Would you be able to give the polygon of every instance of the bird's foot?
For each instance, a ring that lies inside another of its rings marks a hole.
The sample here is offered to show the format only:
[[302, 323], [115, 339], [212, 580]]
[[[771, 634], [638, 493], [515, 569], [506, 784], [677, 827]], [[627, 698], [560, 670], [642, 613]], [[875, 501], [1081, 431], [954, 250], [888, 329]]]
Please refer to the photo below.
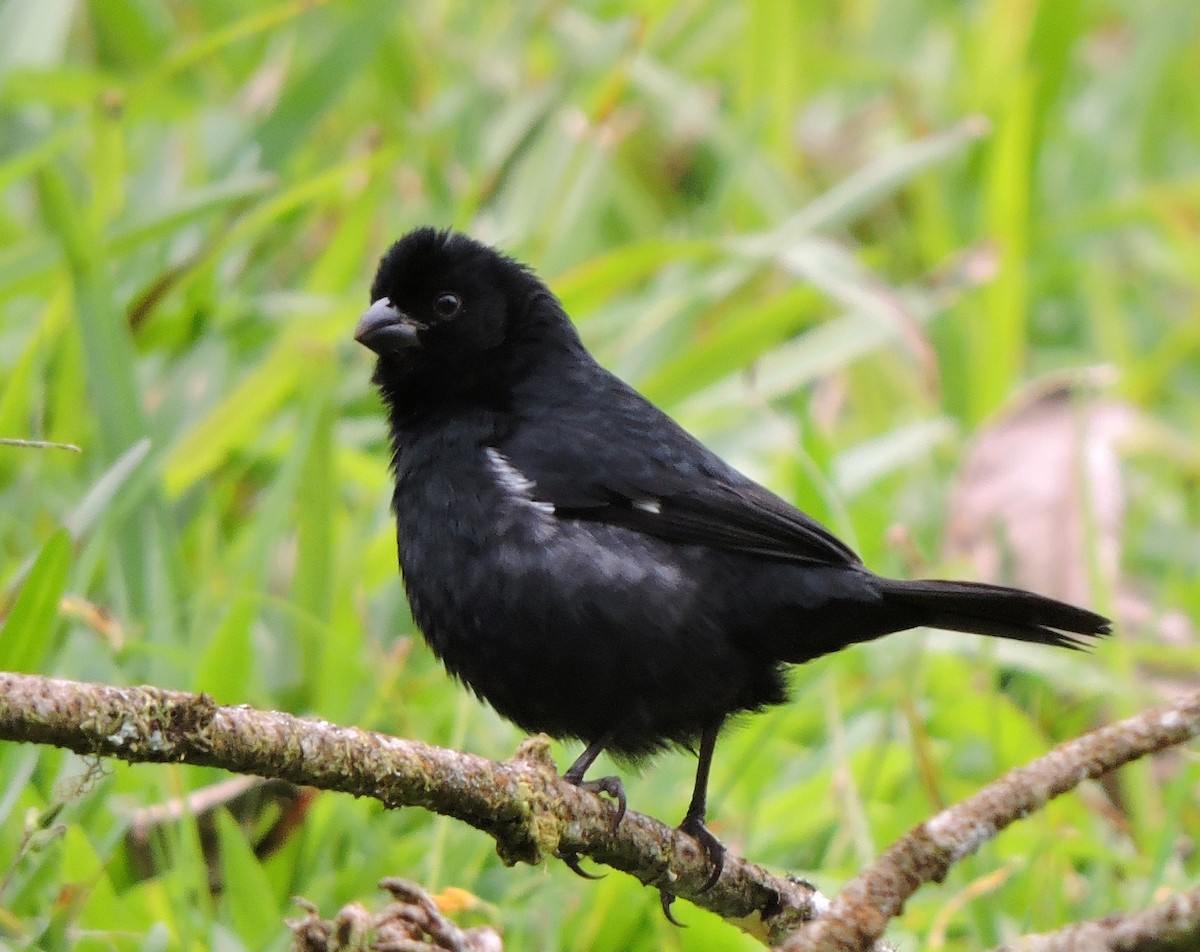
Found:
[[[627, 804], [626, 797], [621, 780], [616, 776], [607, 776], [588, 781], [575, 778], [568, 773], [563, 778], [578, 787], [596, 794], [605, 794], [615, 800], [616, 814], [612, 824], [612, 831], [615, 832], [626, 812]], [[596, 880], [604, 878], [604, 876], [589, 873], [580, 867], [580, 855], [573, 851], [556, 851], [554, 855], [565, 863], [572, 872], [585, 879]]]
[[[712, 868], [707, 879], [698, 891], [702, 893], [712, 888], [719, 879], [723, 870], [726, 850], [719, 840], [707, 829], [702, 816], [689, 814], [677, 828], [698, 841]], [[660, 890], [660, 901], [664, 916], [672, 924], [679, 927], [685, 926], [673, 916], [671, 908], [676, 896], [666, 890]]]
[[612, 829], [614, 833], [626, 813], [627, 801], [622, 782], [618, 776], [607, 776], [588, 781], [572, 778], [569, 773], [563, 777], [574, 785], [580, 788], [596, 794], [606, 794], [615, 801], [616, 809], [616, 815], [612, 822]]
[[691, 836], [698, 841], [712, 867], [711, 872], [699, 891], [704, 892], [710, 889], [717, 883], [723, 870], [726, 851], [725, 847], [706, 827], [703, 816], [694, 816], [689, 814], [679, 826], [679, 830]]
[[583, 869], [580, 864], [580, 856], [578, 852], [572, 851], [556, 850], [553, 855], [564, 862], [567, 867], [578, 876], [587, 880], [595, 881], [605, 878], [604, 874], [592, 874]]

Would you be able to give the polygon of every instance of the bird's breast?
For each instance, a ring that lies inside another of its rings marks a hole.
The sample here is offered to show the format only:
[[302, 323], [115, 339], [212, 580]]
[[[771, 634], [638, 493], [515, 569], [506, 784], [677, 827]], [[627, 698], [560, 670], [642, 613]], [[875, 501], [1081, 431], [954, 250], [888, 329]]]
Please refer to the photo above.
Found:
[[[669, 543], [620, 525], [559, 516], [539, 493], [536, 478], [485, 440], [466, 446], [443, 441], [397, 457], [396, 509], [401, 567], [414, 618], [432, 649], [447, 667], [504, 715], [526, 729], [593, 739], [613, 726], [609, 721], [617, 711], [630, 734], [621, 744], [631, 750], [654, 747], [654, 735], [687, 739], [714, 714], [759, 703], [759, 697], [777, 691], [774, 670], [744, 655], [729, 637], [729, 614], [733, 600], [719, 560], [703, 548]], [[765, 676], [770, 691], [757, 685]]]

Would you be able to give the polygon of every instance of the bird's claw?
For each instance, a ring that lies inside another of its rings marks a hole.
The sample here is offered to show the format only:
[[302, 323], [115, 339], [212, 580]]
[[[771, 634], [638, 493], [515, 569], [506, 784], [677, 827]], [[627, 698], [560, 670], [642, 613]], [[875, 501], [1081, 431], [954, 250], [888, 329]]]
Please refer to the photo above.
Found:
[[723, 870], [726, 850], [722, 843], [706, 828], [703, 817], [688, 815], [679, 826], [679, 830], [691, 836], [698, 841], [712, 867], [711, 871], [707, 879], [698, 891], [704, 892], [710, 889], [717, 883]]
[[570, 870], [580, 877], [589, 880], [595, 881], [605, 878], [604, 874], [597, 874], [589, 873], [580, 866], [580, 857], [578, 853], [574, 851], [568, 851], [556, 850], [553, 855], [564, 862]]
[[[712, 888], [717, 883], [723, 870], [726, 850], [720, 842], [707, 828], [702, 817], [689, 815], [678, 827], [679, 831], [691, 836], [698, 841], [712, 868], [707, 879], [697, 892], [702, 893]], [[676, 896], [668, 891], [660, 889], [660, 902], [664, 916], [672, 924], [678, 927], [687, 927], [673, 916], [671, 908]]]
[[610, 775], [587, 781], [566, 778], [580, 788], [596, 794], [605, 794], [615, 800], [616, 810], [616, 815], [612, 823], [614, 833], [626, 813], [627, 801], [622, 782], [619, 777]]
[[675, 918], [671, 910], [672, 905], [675, 899], [675, 895], [665, 890], [659, 890], [661, 908], [664, 915], [668, 922], [679, 928], [686, 928], [686, 925]]
[[[616, 815], [612, 823], [612, 830], [615, 832], [626, 812], [627, 801], [621, 780], [616, 776], [607, 776], [588, 781], [583, 780], [567, 774], [563, 778], [578, 787], [598, 795], [604, 793], [615, 800]], [[580, 855], [574, 851], [556, 850], [554, 854], [556, 858], [561, 859], [570, 870], [582, 878], [589, 880], [602, 880], [605, 876], [589, 873], [580, 866]]]

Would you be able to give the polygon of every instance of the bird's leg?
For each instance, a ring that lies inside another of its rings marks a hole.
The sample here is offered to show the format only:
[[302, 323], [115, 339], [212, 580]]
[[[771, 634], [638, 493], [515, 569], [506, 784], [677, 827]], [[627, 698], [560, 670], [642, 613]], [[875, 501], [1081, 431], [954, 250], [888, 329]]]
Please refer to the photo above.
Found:
[[[707, 788], [715, 744], [720, 728], [720, 724], [703, 730], [698, 753], [698, 764], [693, 794], [686, 814], [678, 829], [697, 840], [713, 867], [700, 892], [706, 891], [714, 886], [722, 873], [726, 851], [724, 845], [706, 828]], [[681, 925], [672, 915], [670, 908], [675, 897], [671, 893], [660, 890], [660, 898], [664, 914], [672, 924]]]
[[724, 847], [706, 827], [707, 790], [712, 759], [720, 725], [705, 729], [702, 735], [698, 757], [698, 765], [692, 799], [679, 829], [698, 840], [713, 868], [701, 891], [709, 890], [718, 880], [722, 871], [726, 852]]
[[626, 798], [620, 778], [614, 775], [607, 776], [588, 781], [583, 779], [586, 772], [613, 738], [611, 731], [589, 745], [563, 775], [563, 779], [577, 786], [595, 793], [604, 793], [615, 799], [618, 811], [612, 825], [615, 831], [626, 811]]
[[[626, 811], [626, 797], [620, 778], [614, 775], [602, 777], [587, 782], [583, 779], [586, 772], [612, 739], [612, 732], [608, 732], [588, 746], [562, 776], [567, 782], [594, 793], [605, 793], [616, 801], [616, 815], [612, 825], [614, 833]], [[567, 866], [578, 875], [586, 879], [599, 879], [604, 877], [585, 872], [579, 865], [579, 854], [572, 851], [556, 851], [556, 857], [562, 859]]]

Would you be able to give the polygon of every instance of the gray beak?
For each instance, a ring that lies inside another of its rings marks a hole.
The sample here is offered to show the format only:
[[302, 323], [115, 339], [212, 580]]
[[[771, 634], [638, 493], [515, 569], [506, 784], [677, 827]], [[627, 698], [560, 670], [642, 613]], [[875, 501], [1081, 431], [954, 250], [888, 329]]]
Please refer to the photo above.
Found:
[[381, 298], [370, 305], [360, 318], [354, 333], [355, 340], [380, 355], [408, 349], [419, 345], [417, 334], [424, 326], [399, 310], [386, 298]]

